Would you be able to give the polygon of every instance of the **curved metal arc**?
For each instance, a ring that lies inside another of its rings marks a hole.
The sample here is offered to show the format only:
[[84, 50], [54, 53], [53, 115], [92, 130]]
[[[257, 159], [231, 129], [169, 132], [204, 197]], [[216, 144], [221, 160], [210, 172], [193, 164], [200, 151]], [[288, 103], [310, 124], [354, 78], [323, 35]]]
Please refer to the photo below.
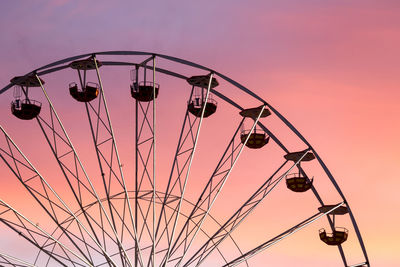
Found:
[[[289, 121], [274, 108], [269, 104], [267, 102], [266, 105], [294, 132], [311, 150], [314, 154], [319, 163], [324, 170], [330, 180], [339, 194], [342, 198], [348, 208], [350, 217], [358, 239], [366, 261], [369, 265], [368, 261], [369, 262], [365, 246], [360, 232], [354, 216], [344, 195], [333, 176], [327, 167], [313, 147], [310, 144], [300, 133]], [[345, 258], [343, 258], [344, 262], [346, 262]], [[344, 256], [342, 253], [342, 259]]]
[[[352, 222], [354, 228], [358, 239], [365, 258], [365, 263], [366, 261], [367, 266], [370, 266], [368, 257], [364, 243], [359, 229], [354, 216], [348, 203], [344, 195], [337, 184], [331, 173], [314, 149], [312, 149], [312, 150], [316, 157], [318, 161], [328, 176], [331, 181], [334, 185], [338, 192], [341, 196], [345, 203], [348, 209], [350, 218]], [[343, 253], [342, 250], [341, 253]]]
[[[229, 220], [225, 223], [223, 227], [225, 227], [229, 224], [231, 220], [240, 214], [242, 216], [239, 222], [235, 222], [234, 226], [228, 231], [229, 234], [233, 232], [243, 221], [261, 202], [278, 184], [293, 168], [297, 166], [306, 155], [310, 149], [306, 149], [301, 157], [286, 171], [281, 175], [274, 181], [272, 182], [273, 178], [280, 169], [284, 167], [284, 166], [288, 161], [286, 160], [274, 173], [267, 181], [263, 183], [261, 187], [259, 187], [255, 193], [245, 202]], [[216, 245], [214, 242], [214, 248], [212, 249], [205, 256], [201, 258], [196, 266], [200, 265], [205, 259], [209, 255], [210, 255], [213, 250], [216, 247], [225, 240], [226, 236], [219, 240]], [[255, 203], [251, 207], [247, 212], [243, 212], [243, 208], [250, 203]], [[191, 257], [194, 258], [203, 248], [207, 246], [209, 242], [207, 242]], [[260, 192], [263, 192], [263, 196], [258, 201], [254, 201], [255, 197], [257, 197]], [[213, 236], [213, 238], [218, 235], [222, 231], [218, 230]], [[212, 239], [209, 240], [212, 241]]]
[[331, 209], [324, 213], [319, 212], [303, 221], [291, 228], [271, 239], [265, 242], [253, 249], [249, 251], [242, 256], [235, 259], [231, 261], [227, 264], [222, 267], [232, 266], [232, 267], [237, 265], [246, 260], [256, 255], [262, 251], [268, 248], [284, 239], [312, 223], [333, 211], [344, 204], [344, 201], [331, 208]]
[[[145, 52], [127, 51], [109, 51], [107, 52], [100, 52], [80, 55], [80, 56], [71, 57], [66, 59], [57, 61], [53, 63], [47, 65], [35, 70], [37, 71], [52, 67], [77, 59], [89, 56], [94, 54], [103, 55], [155, 55], [162, 58], [183, 64], [204, 70], [213, 71], [210, 69], [195, 63], [185, 60], [169, 56], [158, 54]], [[311, 148], [313, 152], [317, 155], [314, 149], [313, 149], [302, 135], [278, 112], [271, 106], [255, 94], [249, 90], [245, 87], [231, 79], [217, 72], [215, 72], [218, 76], [242, 90], [252, 96], [264, 103], [297, 135], [301, 140]], [[366, 251], [365, 246], [362, 239], [361, 234], [357, 225], [353, 214], [349, 207], [349, 213], [364, 255], [368, 263], [368, 257]], [[321, 165], [336, 189], [345, 201], [347, 203], [344, 196], [336, 182], [325, 165], [319, 157], [317, 156], [318, 161]], [[10, 84], [0, 90], [0, 94], [12, 87], [12, 84]]]
[[[56, 65], [61, 64], [85, 57], [90, 56], [94, 54], [105, 55], [155, 55], [159, 57], [167, 59], [172, 61], [177, 62], [204, 70], [212, 72], [223, 79], [264, 103], [265, 101], [245, 87], [239, 83], [222, 74], [210, 69], [195, 63], [185, 60], [174, 57], [151, 53], [144, 52], [126, 51], [117, 51], [113, 52], [101, 52], [88, 54], [84, 54], [76, 57], [73, 57], [58, 61], [54, 63]], [[234, 106], [240, 110], [243, 110], [243, 108], [233, 101], [221, 93], [211, 88], [212, 93]], [[175, 77], [186, 80], [188, 78], [186, 76], [161, 68], [156, 68], [156, 71], [162, 73]], [[279, 140], [264, 126], [260, 122], [259, 124], [275, 142], [282, 148], [287, 152], [287, 150]], [[106, 61], [102, 63], [105, 65], [118, 65], [116, 66], [125, 65], [130, 65], [134, 66], [139, 64], [137, 63], [121, 62], [117, 62], [113, 61], [109, 62]], [[57, 71], [69, 67], [68, 64], [64, 66], [37, 73], [39, 75], [45, 74]], [[0, 94], [4, 91], [8, 89], [14, 85], [10, 84], [1, 90], [0, 89]], [[36, 70], [37, 71], [48, 67], [52, 67], [54, 65], [50, 64]], [[152, 67], [144, 66], [149, 69]]]
[[[150, 55], [155, 56], [174, 62], [181, 63], [181, 64], [193, 67], [214, 73], [218, 76], [225, 80], [234, 85], [248, 94], [254, 97], [263, 103], [265, 102], [264, 100], [245, 87], [233, 80], [224, 75], [217, 72], [211, 69], [196, 63], [186, 60], [166, 55], [154, 53], [134, 51], [106, 51], [104, 52], [98, 52], [83, 54], [76, 56], [67, 58], [60, 60], [54, 62], [38, 68], [28, 74], [36, 73], [39, 71], [43, 70], [76, 60], [94, 55]], [[0, 94], [10, 88], [3, 88], [0, 92]], [[12, 85], [7, 85], [12, 87]]]
[[[226, 96], [212, 88], [210, 90], [213, 94], [240, 110], [243, 110], [244, 108]], [[259, 121], [258, 124], [268, 135], [287, 153], [290, 152], [286, 148], [275, 135], [271, 132]], [[156, 72], [162, 73], [167, 75], [181, 79], [185, 80], [189, 77], [184, 76], [184, 75], [161, 68], [156, 67]], [[138, 63], [123, 62], [109, 61], [102, 61], [102, 65], [117, 66], [138, 66]], [[39, 72], [38, 75], [46, 74], [52, 72], [67, 68], [70, 66], [67, 65], [44, 72]], [[218, 76], [223, 77], [234, 86], [238, 85], [245, 89], [245, 87], [221, 74], [218, 74]], [[151, 69], [151, 66], [143, 66], [144, 68]], [[1, 90], [0, 93], [1, 95]]]
[[6, 91], [15, 85], [13, 84], [9, 83], [11, 84], [9, 84], [0, 90], [0, 94], [4, 93]]
[[41, 76], [55, 72], [69, 68], [71, 67], [68, 65], [64, 65], [62, 66], [56, 67], [51, 69], [47, 69], [43, 71], [39, 72], [36, 73], [38, 74], [36, 75]]

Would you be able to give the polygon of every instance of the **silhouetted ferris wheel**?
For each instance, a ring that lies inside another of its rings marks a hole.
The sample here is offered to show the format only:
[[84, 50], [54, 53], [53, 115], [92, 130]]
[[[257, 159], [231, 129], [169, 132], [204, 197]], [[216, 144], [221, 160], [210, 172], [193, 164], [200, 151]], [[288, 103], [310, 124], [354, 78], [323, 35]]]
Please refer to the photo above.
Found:
[[[25, 194], [20, 196], [27, 208], [24, 212], [8, 201], [9, 195], [2, 195], [0, 201], [1, 229], [12, 234], [26, 255], [13, 249], [0, 252], [0, 264], [9, 266], [252, 266], [252, 258], [262, 251], [273, 246], [323, 217], [327, 218], [325, 228], [314, 234], [325, 244], [337, 247], [344, 266], [369, 266], [367, 254], [353, 214], [342, 192], [331, 174], [312, 146], [277, 110], [250, 90], [228, 77], [211, 69], [182, 59], [154, 53], [127, 51], [112, 51], [80, 55], [57, 61], [12, 79], [0, 92], [7, 101], [12, 97], [11, 112], [2, 115], [0, 157], [7, 176], [16, 178]], [[293, 195], [314, 197], [319, 205], [308, 207], [314, 211], [281, 232], [271, 234], [270, 229], [256, 230], [251, 235], [262, 238], [262, 242], [251, 241], [252, 247], [242, 245], [242, 225], [252, 221], [252, 216], [271, 192], [282, 188]], [[362, 263], [351, 265], [346, 257], [343, 245], [350, 236], [354, 237], [362, 254]], [[327, 196], [318, 192], [316, 182], [323, 179], [329, 183], [337, 197]], [[241, 178], [236, 187], [229, 185], [230, 180], [234, 180], [236, 171]], [[283, 125], [279, 130], [274, 129], [274, 123]], [[339, 226], [352, 227], [351, 231]], [[341, 225], [345, 221], [351, 225]]]

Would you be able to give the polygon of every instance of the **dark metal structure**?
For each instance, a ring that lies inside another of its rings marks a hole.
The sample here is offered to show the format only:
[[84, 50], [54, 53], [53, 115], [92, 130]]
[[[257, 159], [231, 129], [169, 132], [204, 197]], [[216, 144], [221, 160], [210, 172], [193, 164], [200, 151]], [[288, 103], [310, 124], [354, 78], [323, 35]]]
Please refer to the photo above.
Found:
[[[62, 192], [56, 191], [25, 155], [5, 130], [8, 125], [1, 126], [0, 158], [55, 226], [52, 232], [47, 231], [0, 198], [0, 222], [38, 250], [37, 255], [33, 262], [0, 251], [0, 264], [10, 266], [190, 266], [208, 265], [206, 259], [213, 255], [219, 255], [223, 266], [249, 265], [248, 259], [296, 232], [322, 217], [327, 217], [332, 234], [322, 229], [318, 235], [325, 244], [337, 246], [344, 266], [350, 266], [344, 253], [342, 245], [349, 235], [355, 235], [363, 255], [363, 262], [351, 266], [369, 266], [368, 256], [359, 230], [350, 206], [334, 178], [315, 150], [301, 134], [275, 109], [267, 102], [239, 83], [216, 71], [186, 60], [160, 54], [131, 51], [112, 51], [86, 54], [60, 60], [34, 70], [26, 75], [13, 78], [9, 84], [0, 90], [0, 95], [14, 86], [19, 87], [25, 98], [16, 97], [11, 106], [12, 114], [23, 120], [35, 120], [44, 137], [64, 181], [72, 197], [65, 201]], [[244, 253], [231, 235], [284, 178], [288, 189], [300, 193], [311, 190], [320, 205], [318, 212], [271, 239]], [[219, 222], [210, 215], [212, 209], [244, 149], [263, 149], [269, 142], [273, 142], [283, 151], [282, 163], [225, 221]], [[190, 202], [185, 198], [189, 178], [204, 120], [219, 112], [220, 106], [215, 99], [233, 106], [242, 117], [212, 172], [196, 201]], [[130, 92], [134, 113], [134, 161], [134, 189], [130, 184], [123, 167], [109, 110], [100, 70], [111, 66], [128, 66], [132, 68]], [[185, 114], [170, 172], [162, 177], [157, 177], [157, 104], [164, 90], [156, 78], [158, 73], [185, 81], [190, 87]], [[80, 103], [84, 108], [90, 131], [90, 141], [93, 145], [98, 177], [90, 177], [44, 85], [44, 76], [70, 69], [77, 72], [76, 80], [68, 86], [71, 99]], [[302, 162], [312, 160], [320, 166], [341, 198], [339, 203], [332, 205], [326, 204], [302, 166]], [[262, 123], [262, 119], [270, 116], [279, 119], [303, 144], [299, 151], [289, 151], [279, 136]], [[221, 85], [218, 80], [223, 81], [238, 89], [258, 103], [256, 107], [243, 107], [218, 89]], [[158, 61], [169, 62], [198, 71], [189, 77], [169, 69], [158, 67]], [[41, 104], [28, 96], [29, 87], [39, 87], [47, 103], [46, 112], [41, 112]], [[354, 231], [341, 230], [335, 226], [335, 215], [349, 216]], [[238, 256], [228, 260], [220, 245], [228, 240], [232, 243]], [[205, 225], [210, 220], [216, 230], [208, 231]], [[162, 188], [158, 185], [161, 179], [167, 179], [166, 186]], [[95, 186], [94, 179], [101, 181], [102, 189]], [[245, 122], [251, 126], [243, 132]], [[121, 60], [107, 60], [110, 56]]]

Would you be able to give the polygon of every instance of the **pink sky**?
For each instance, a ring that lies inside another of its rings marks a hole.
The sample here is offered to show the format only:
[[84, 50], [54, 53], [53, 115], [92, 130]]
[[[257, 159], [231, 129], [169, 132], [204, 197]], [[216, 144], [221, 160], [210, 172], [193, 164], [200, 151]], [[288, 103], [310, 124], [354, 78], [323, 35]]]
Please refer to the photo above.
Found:
[[[271, 104], [295, 126], [319, 153], [336, 179], [351, 206], [361, 231], [372, 266], [395, 266], [400, 264], [397, 241], [400, 237], [398, 226], [400, 222], [398, 189], [400, 185], [397, 168], [400, 164], [400, 125], [399, 121], [400, 109], [399, 71], [400, 53], [400, 5], [398, 1], [225, 1], [136, 1], [70, 1], [6, 1], [1, 2], [0, 17], [1, 48], [0, 53], [0, 87], [7, 85], [10, 78], [59, 59], [75, 55], [97, 51], [122, 50], [147, 51], [174, 56], [192, 61], [216, 70], [243, 84]], [[324, 244], [310, 241], [308, 249], [299, 249], [307, 236], [301, 233], [252, 259], [256, 266], [264, 266], [263, 261], [269, 261], [274, 266], [317, 266], [324, 261], [323, 256], [330, 257], [326, 266], [336, 266], [340, 257], [336, 249], [327, 248]], [[2, 113], [0, 123], [7, 128], [20, 127], [20, 122], [7, 126], [11, 93], [5, 93], [0, 99]], [[23, 192], [9, 196], [8, 189], [18, 186], [4, 182], [0, 198], [22, 207]], [[248, 231], [250, 238], [242, 238], [245, 248], [254, 247], [271, 235], [267, 230], [256, 239], [249, 226], [243, 226], [244, 232]], [[262, 212], [271, 213], [270, 206], [266, 204], [255, 214], [254, 225], [261, 225], [270, 218]], [[241, 182], [225, 187], [229, 193], [241, 188]], [[272, 204], [273, 217], [279, 218], [281, 210]], [[277, 199], [285, 201], [287, 193], [280, 192], [274, 194]], [[351, 245], [348, 250], [359, 254], [358, 247]], [[303, 251], [313, 250], [314, 260]], [[309, 195], [304, 201], [316, 204]], [[58, 100], [60, 107], [70, 102]], [[307, 233], [317, 235], [314, 228]], [[210, 125], [219, 125], [216, 118]], [[299, 218], [306, 218], [308, 214], [300, 214]], [[115, 85], [125, 86], [121, 80]], [[121, 139], [130, 138], [121, 134]], [[260, 183], [255, 183], [247, 192]], [[171, 166], [168, 160], [165, 168]]]

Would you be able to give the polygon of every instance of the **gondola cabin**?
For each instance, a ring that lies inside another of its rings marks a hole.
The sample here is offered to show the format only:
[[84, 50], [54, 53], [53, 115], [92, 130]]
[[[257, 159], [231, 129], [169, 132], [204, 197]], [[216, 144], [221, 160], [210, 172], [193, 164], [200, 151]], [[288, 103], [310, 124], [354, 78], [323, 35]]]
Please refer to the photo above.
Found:
[[313, 181], [313, 179], [310, 179], [307, 177], [302, 176], [300, 173], [291, 173], [293, 174], [286, 175], [285, 180], [286, 178], [286, 184], [287, 188], [294, 192], [305, 192], [310, 189], [311, 189]]
[[206, 118], [210, 116], [216, 112], [217, 108], [217, 103], [213, 98], [213, 94], [209, 93], [207, 98], [207, 92], [208, 91], [203, 88], [196, 87], [195, 89], [194, 87], [193, 93], [191, 99], [188, 103], [188, 111], [192, 114], [197, 117], [201, 117], [203, 112], [203, 107], [204, 109], [204, 113], [203, 117]]
[[285, 155], [284, 158], [289, 161], [292, 161], [297, 164], [299, 171], [298, 173], [293, 173], [286, 175], [285, 179], [286, 181], [286, 185], [288, 189], [294, 192], [305, 192], [312, 188], [313, 180], [314, 179], [310, 179], [304, 174], [305, 175], [302, 174], [300, 166], [301, 162], [306, 162], [315, 159], [315, 157], [313, 153], [306, 150], [303, 151], [293, 152], [292, 152]]
[[25, 120], [30, 120], [37, 117], [39, 114], [41, 110], [41, 103], [37, 101], [28, 99], [21, 100], [19, 99], [15, 99], [11, 104], [11, 111], [14, 116], [20, 119]]
[[69, 86], [69, 91], [71, 96], [76, 100], [80, 102], [89, 102], [93, 100], [98, 96], [99, 92], [99, 87], [97, 84], [89, 82], [86, 85], [82, 90], [79, 90], [77, 84], [73, 82]]
[[321, 240], [322, 241], [328, 245], [334, 246], [336, 245], [340, 245], [346, 241], [348, 237], [348, 231], [346, 228], [342, 227], [335, 227], [335, 217], [338, 215], [344, 215], [348, 213], [349, 211], [347, 207], [342, 205], [341, 206], [333, 205], [326, 205], [322, 206], [317, 209], [322, 213], [326, 213], [328, 217], [329, 216], [332, 216], [333, 225], [332, 226], [333, 230], [331, 233], [327, 233], [325, 229], [320, 229], [319, 232], [319, 236]]
[[[20, 119], [25, 120], [30, 120], [37, 117], [41, 110], [41, 103], [32, 99], [28, 97], [30, 87], [41, 87], [46, 83], [36, 75], [32, 74], [25, 76], [17, 76], [10, 80], [11, 83], [15, 84], [14, 91], [14, 101], [11, 102], [11, 111], [14, 116]], [[25, 99], [21, 100], [22, 92], [25, 96]]]
[[208, 88], [212, 89], [219, 85], [218, 81], [213, 76], [212, 80], [210, 75], [200, 75], [198, 76], [193, 76], [187, 79], [188, 83], [193, 86], [193, 93], [191, 98], [188, 104], [188, 111], [192, 114], [197, 117], [201, 117], [203, 112], [204, 107], [204, 113], [203, 117], [205, 118], [210, 116], [216, 112], [217, 108], [217, 101], [214, 100], [212, 93], [209, 93], [207, 98], [207, 92]]
[[319, 234], [321, 241], [322, 241], [328, 245], [335, 246], [340, 245], [346, 241], [348, 237], [348, 231], [346, 228], [340, 227], [336, 227], [335, 230], [334, 229], [332, 233], [327, 233], [325, 229], [321, 229], [319, 230]]
[[154, 99], [153, 95], [155, 90], [155, 98], [159, 97], [158, 96], [159, 90], [159, 84], [147, 81], [145, 82], [139, 82], [141, 83], [134, 82], [131, 86], [131, 96], [137, 100], [137, 101], [144, 102], [148, 102], [153, 100]]
[[188, 103], [188, 111], [192, 114], [197, 117], [201, 117], [203, 108], [204, 106], [204, 116], [202, 117], [206, 118], [210, 116], [216, 112], [217, 108], [217, 103], [215, 100], [211, 99], [207, 99], [207, 101], [206, 102], [199, 98], [192, 100]]
[[[247, 146], [248, 147], [253, 149], [257, 149], [261, 148], [269, 142], [270, 137], [266, 135], [264, 131], [260, 129], [254, 128], [254, 132], [250, 133], [250, 130], [242, 131], [240, 136], [241, 140], [241, 142]], [[254, 120], [258, 118], [264, 118], [272, 114], [271, 113], [268, 109], [267, 109], [262, 106], [258, 106], [260, 107], [245, 109], [239, 112], [240, 115], [245, 118], [250, 118]], [[247, 136], [248, 138], [247, 143], [244, 142], [246, 142]]]
[[[241, 137], [241, 142], [251, 149], [257, 149], [261, 148], [266, 145], [269, 141], [270, 137], [268, 135], [268, 138], [264, 132], [262, 132], [262, 133], [254, 131], [253, 133], [249, 133], [249, 131], [243, 131], [241, 134], [240, 139]], [[248, 139], [246, 144], [245, 142], [248, 136]]]

